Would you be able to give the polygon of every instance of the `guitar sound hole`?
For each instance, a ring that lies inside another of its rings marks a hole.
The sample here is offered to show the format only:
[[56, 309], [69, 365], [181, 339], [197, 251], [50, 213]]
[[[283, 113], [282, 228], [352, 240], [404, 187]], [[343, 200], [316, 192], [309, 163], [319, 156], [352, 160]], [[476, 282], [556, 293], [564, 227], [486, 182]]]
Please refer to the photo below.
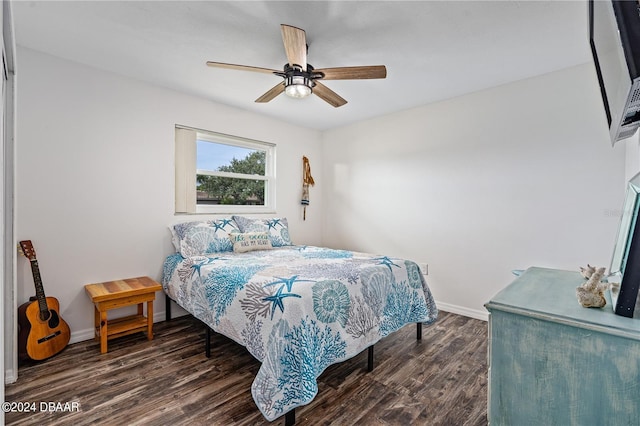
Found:
[[46, 311], [41, 311], [40, 313], [40, 317], [41, 321], [47, 321], [49, 320], [51, 316], [51, 312], [48, 310]]
[[50, 312], [49, 310], [50, 316], [49, 323], [49, 328], [53, 329], [58, 327], [60, 321], [56, 311], [52, 310]]

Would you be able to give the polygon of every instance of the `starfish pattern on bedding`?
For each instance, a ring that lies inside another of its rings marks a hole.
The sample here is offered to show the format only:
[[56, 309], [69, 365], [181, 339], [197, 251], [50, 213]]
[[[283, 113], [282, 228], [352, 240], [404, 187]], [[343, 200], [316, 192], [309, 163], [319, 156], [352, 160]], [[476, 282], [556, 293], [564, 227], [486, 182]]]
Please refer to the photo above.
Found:
[[193, 269], [192, 272], [191, 276], [195, 275], [196, 271], [197, 273], [199, 278], [201, 278], [201, 267], [212, 263], [216, 260], [222, 258], [220, 257], [215, 257], [211, 258], [208, 258], [198, 263], [194, 263], [191, 267]]
[[228, 225], [232, 223], [232, 220], [228, 219], [221, 219], [221, 220], [214, 222], [213, 225], [215, 229], [215, 231], [222, 230]]
[[276, 225], [280, 225], [282, 226], [280, 222], [280, 219], [274, 219], [272, 220], [265, 220], [265, 224], [267, 225], [268, 229], [272, 229], [271, 228], [275, 229]]
[[262, 300], [272, 302], [271, 313], [271, 321], [273, 317], [277, 306], [283, 314], [284, 312], [283, 298], [287, 297], [294, 297], [301, 298], [301, 296], [297, 294], [289, 293], [282, 293], [285, 286], [283, 284], [277, 291], [274, 295], [263, 298]]
[[377, 260], [381, 261], [378, 263], [386, 266], [391, 270], [392, 270], [391, 266], [394, 266], [399, 268], [400, 266], [396, 264], [387, 256], [382, 256], [384, 257], [377, 258], [373, 260]]
[[295, 282], [314, 282], [316, 281], [308, 280], [299, 280], [297, 275], [295, 275], [289, 278], [274, 277], [278, 280], [264, 285], [263, 287], [274, 286], [272, 285], [282, 284], [286, 285], [287, 289], [287, 291], [291, 292], [292, 291], [292, 287]]

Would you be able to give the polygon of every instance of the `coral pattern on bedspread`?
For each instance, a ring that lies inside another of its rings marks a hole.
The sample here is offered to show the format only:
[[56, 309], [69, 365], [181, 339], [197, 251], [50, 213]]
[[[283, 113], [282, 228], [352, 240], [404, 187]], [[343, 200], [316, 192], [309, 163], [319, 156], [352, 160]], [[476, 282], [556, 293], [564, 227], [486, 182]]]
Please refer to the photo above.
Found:
[[431, 323], [437, 318], [437, 309], [425, 280], [416, 263], [400, 259], [354, 252], [307, 246], [288, 246], [271, 250], [242, 253], [225, 252], [212, 255], [183, 258], [180, 254], [171, 255], [164, 261], [163, 286], [168, 295], [180, 305], [214, 330], [231, 338], [247, 348], [262, 364], [252, 386], [252, 397], [267, 420], [271, 421], [296, 407], [310, 403], [317, 393], [317, 377], [330, 365], [353, 357], [382, 338], [409, 323]]

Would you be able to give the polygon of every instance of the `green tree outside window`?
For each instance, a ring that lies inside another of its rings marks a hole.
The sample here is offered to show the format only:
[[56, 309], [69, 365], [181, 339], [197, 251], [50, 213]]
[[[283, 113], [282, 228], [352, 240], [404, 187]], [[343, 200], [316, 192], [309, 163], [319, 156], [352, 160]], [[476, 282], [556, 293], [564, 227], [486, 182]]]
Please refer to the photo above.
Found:
[[[265, 180], [260, 180], [214, 176], [198, 174], [197, 176], [198, 202], [203, 202], [211, 204], [256, 205], [264, 205], [265, 199]], [[241, 160], [233, 158], [229, 165], [220, 166], [217, 171], [243, 174], [265, 176], [265, 163], [266, 153], [263, 151], [254, 151]], [[200, 195], [206, 193], [206, 198]]]

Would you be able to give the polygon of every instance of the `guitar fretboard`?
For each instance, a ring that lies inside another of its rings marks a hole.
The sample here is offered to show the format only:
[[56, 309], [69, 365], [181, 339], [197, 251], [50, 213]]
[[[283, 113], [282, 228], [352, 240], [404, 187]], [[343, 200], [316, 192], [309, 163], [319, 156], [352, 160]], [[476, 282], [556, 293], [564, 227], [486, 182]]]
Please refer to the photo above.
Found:
[[49, 310], [47, 305], [46, 298], [42, 281], [40, 274], [37, 259], [32, 259], [34, 260], [30, 260], [33, 275], [36, 294], [37, 299], [40, 312], [43, 314], [47, 313]]

